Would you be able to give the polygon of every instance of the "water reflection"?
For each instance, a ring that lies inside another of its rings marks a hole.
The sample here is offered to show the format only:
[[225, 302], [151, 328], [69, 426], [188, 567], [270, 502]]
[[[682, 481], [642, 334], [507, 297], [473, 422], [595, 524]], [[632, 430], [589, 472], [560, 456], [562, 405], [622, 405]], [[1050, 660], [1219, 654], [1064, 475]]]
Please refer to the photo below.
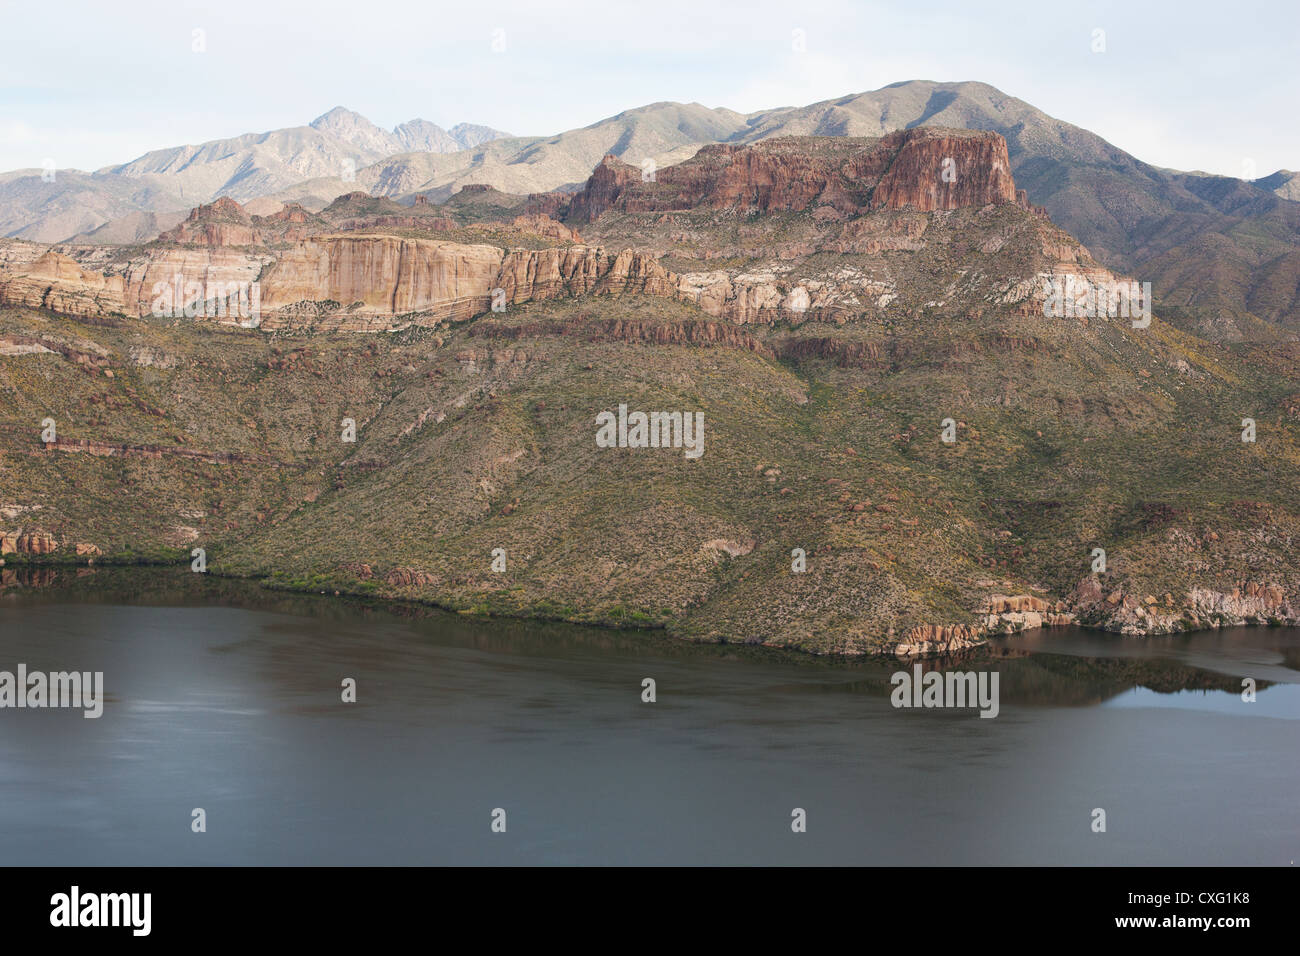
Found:
[[[281, 593], [180, 570], [102, 568], [87, 576], [59, 569], [42, 587], [16, 583], [0, 591], [0, 665], [104, 670], [108, 699], [100, 721], [65, 712], [0, 711], [0, 835], [9, 861], [84, 863], [1109, 863], [1282, 862], [1296, 857], [1300, 833], [1291, 795], [1300, 781], [1294, 724], [1297, 714], [1297, 632], [1258, 628], [1145, 640], [1064, 629], [1006, 639], [926, 669], [999, 671], [1001, 715], [985, 721], [970, 710], [895, 710], [889, 702], [893, 661], [819, 659], [755, 647], [686, 645], [656, 632], [622, 632], [518, 621], [479, 621], [425, 607]], [[509, 839], [489, 833], [488, 813], [499, 805], [510, 811]], [[809, 809], [809, 832], [793, 840], [787, 822], [792, 806]], [[1088, 825], [1092, 807], [1106, 806], [1112, 834], [1099, 840]], [[208, 810], [210, 833], [189, 833], [190, 810]], [[357, 680], [357, 704], [339, 701], [344, 676]], [[656, 679], [658, 702], [641, 702], [641, 680]], [[1241, 701], [1241, 679], [1257, 680], [1257, 702]]]

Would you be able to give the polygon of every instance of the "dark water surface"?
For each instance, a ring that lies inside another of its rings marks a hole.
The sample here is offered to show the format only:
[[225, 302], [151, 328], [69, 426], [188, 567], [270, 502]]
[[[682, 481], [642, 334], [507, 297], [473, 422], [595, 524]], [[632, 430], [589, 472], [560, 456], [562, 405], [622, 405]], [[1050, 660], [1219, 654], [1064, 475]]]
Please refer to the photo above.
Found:
[[[832, 662], [749, 648], [692, 646], [650, 634], [468, 619], [420, 608], [372, 607], [345, 599], [277, 595], [240, 583], [148, 570], [57, 575], [51, 587], [9, 587], [0, 592], [0, 669], [103, 671], [108, 700], [98, 721], [75, 710], [0, 710], [0, 862], [11, 864], [670, 863], [783, 864], [1290, 864], [1300, 854], [1300, 631], [1254, 628], [1143, 640], [1065, 628], [1012, 638], [938, 669], [998, 671], [1001, 713], [982, 720], [974, 710], [894, 709], [889, 678], [902, 664]], [[357, 681], [358, 703], [341, 703], [340, 682]], [[206, 809], [207, 833], [191, 833], [191, 810]], [[791, 833], [791, 811], [807, 811], [807, 833]], [[657, 703], [640, 701], [644, 677], [657, 681]], [[1257, 701], [1241, 700], [1241, 678], [1258, 681]], [[507, 832], [490, 831], [493, 809], [506, 810]], [[1091, 832], [1093, 808], [1106, 810], [1106, 833]]]

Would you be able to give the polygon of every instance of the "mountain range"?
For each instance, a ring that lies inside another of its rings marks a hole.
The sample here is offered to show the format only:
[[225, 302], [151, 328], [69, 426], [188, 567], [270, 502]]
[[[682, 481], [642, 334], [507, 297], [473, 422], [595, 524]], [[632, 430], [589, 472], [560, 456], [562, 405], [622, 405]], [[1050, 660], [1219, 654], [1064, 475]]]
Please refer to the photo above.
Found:
[[638, 166], [648, 159], [662, 167], [686, 159], [706, 143], [745, 144], [780, 135], [876, 136], [921, 125], [995, 131], [1005, 137], [1018, 185], [1107, 266], [1152, 282], [1167, 317], [1214, 339], [1270, 341], [1300, 333], [1300, 179], [1285, 169], [1254, 181], [1153, 167], [1088, 131], [1059, 120], [984, 83], [910, 81], [832, 100], [747, 114], [695, 104], [659, 103], [629, 110], [586, 127], [547, 137], [512, 137], [488, 128], [462, 124], [447, 131], [417, 119], [386, 132], [355, 113], [337, 107], [306, 126], [151, 153], [129, 163], [88, 174], [61, 170], [51, 184], [31, 170], [0, 175], [0, 234], [44, 241], [139, 242], [177, 224], [189, 208], [224, 195], [245, 202], [259, 200], [249, 211], [272, 211], [287, 200], [319, 211], [340, 195], [359, 190], [409, 204], [418, 193], [440, 201], [467, 184], [486, 184], [511, 194], [577, 189], [606, 153]]
[[0, 174], [0, 234], [51, 242], [78, 236], [101, 242], [127, 242], [148, 239], [179, 221], [190, 208], [223, 195], [246, 201], [273, 194], [306, 180], [332, 177], [343, 183], [356, 171], [394, 154], [416, 152], [439, 154], [467, 150], [508, 134], [479, 125], [461, 123], [447, 130], [418, 117], [386, 132], [359, 115], [339, 106], [302, 126], [153, 151], [126, 163], [88, 173], [70, 169], [56, 170], [52, 182], [42, 170], [22, 170]]

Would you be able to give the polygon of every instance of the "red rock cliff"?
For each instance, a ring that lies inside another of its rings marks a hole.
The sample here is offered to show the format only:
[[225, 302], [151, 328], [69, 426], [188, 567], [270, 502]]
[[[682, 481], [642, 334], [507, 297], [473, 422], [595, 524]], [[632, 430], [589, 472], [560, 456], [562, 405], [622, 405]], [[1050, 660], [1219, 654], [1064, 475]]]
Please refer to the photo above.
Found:
[[744, 146], [724, 144], [705, 146], [687, 162], [656, 171], [651, 181], [639, 169], [608, 154], [567, 208], [567, 221], [588, 223], [610, 208], [630, 212], [681, 211], [699, 207], [748, 211], [798, 211], [814, 205], [829, 205], [849, 215], [874, 209], [912, 207], [923, 212], [1017, 201], [1005, 140], [994, 132], [919, 128], [892, 133], [880, 139], [802, 137], [778, 138]]

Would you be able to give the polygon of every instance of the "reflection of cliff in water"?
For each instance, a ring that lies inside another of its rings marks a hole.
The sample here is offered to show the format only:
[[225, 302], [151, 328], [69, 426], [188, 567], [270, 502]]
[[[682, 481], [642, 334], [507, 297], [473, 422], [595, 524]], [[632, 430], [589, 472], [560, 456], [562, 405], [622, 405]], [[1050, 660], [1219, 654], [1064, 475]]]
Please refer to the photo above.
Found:
[[[1016, 658], [1014, 667], [1002, 667], [1001, 690], [1003, 702], [1036, 705], [1077, 705], [1097, 704], [1135, 688], [1145, 688], [1164, 695], [1187, 690], [1218, 691], [1239, 695], [1242, 686], [1240, 677], [1214, 672], [1163, 658], [1094, 658], [1027, 652], [1022, 652], [1026, 656]], [[1257, 681], [1257, 690], [1262, 691], [1273, 682]]]
[[[56, 568], [45, 566], [17, 566], [0, 568], [0, 592], [13, 588], [40, 588], [52, 586], [62, 577], [70, 577], [75, 569]], [[77, 568], [75, 572], [84, 576], [88, 573], [93, 573], [94, 569], [88, 568]]]

